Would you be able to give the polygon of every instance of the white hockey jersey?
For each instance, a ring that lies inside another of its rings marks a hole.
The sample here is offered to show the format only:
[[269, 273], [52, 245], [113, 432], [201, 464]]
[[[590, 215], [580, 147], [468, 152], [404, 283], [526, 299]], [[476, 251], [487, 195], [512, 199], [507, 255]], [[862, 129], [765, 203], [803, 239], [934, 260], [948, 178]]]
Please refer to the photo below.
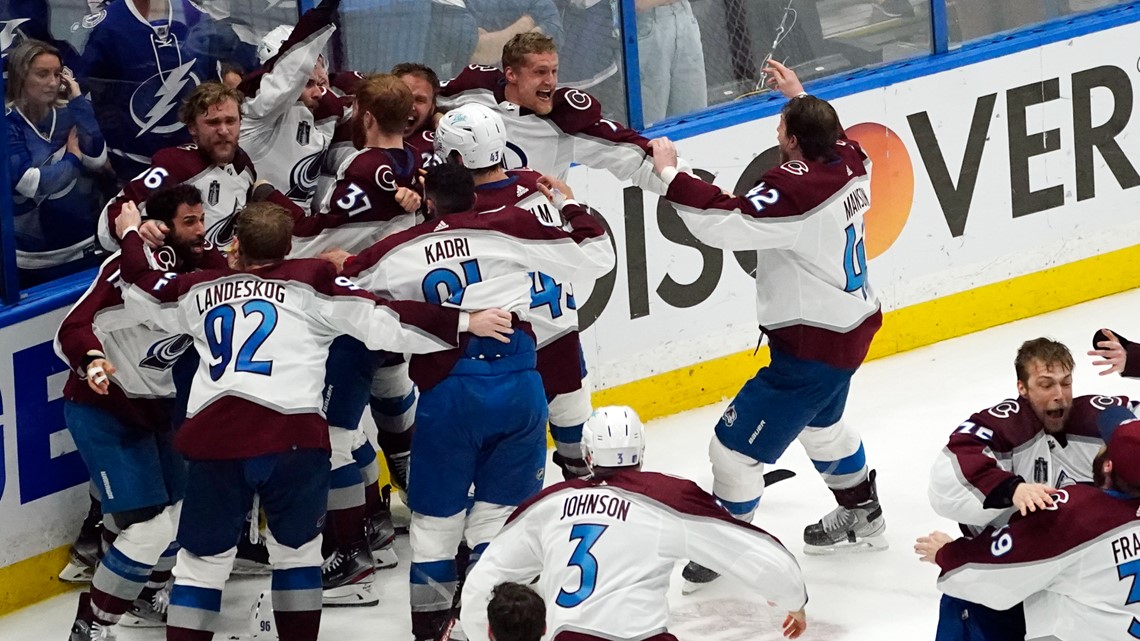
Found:
[[487, 606], [493, 588], [504, 581], [527, 582], [539, 576], [536, 588], [547, 604], [547, 638], [557, 641], [562, 633], [579, 633], [606, 639], [641, 639], [666, 632], [668, 617], [667, 590], [676, 561], [690, 559], [738, 580], [783, 610], [794, 611], [804, 607], [807, 596], [800, 569], [793, 555], [779, 541], [759, 528], [734, 519], [692, 481], [650, 472], [628, 470], [604, 480], [572, 480], [552, 486], [519, 507], [489, 545], [468, 576], [463, 589], [461, 619], [464, 631], [472, 641], [488, 641]]
[[495, 67], [472, 65], [443, 85], [436, 101], [440, 108], [449, 109], [465, 104], [478, 103], [492, 108], [503, 118], [507, 131], [506, 167], [510, 169], [526, 167], [564, 180], [572, 163], [609, 171], [619, 179], [629, 180], [639, 187], [658, 194], [664, 194], [666, 186], [654, 172], [649, 140], [622, 124], [602, 118], [600, 102], [580, 89], [559, 88], [554, 91], [552, 111], [543, 117], [506, 100], [504, 92], [505, 78], [502, 71]]
[[1109, 407], [1130, 407], [1127, 397], [1081, 396], [1073, 399], [1063, 432], [1054, 435], [1048, 434], [1025, 398], [1008, 399], [990, 408], [977, 412], [955, 429], [931, 468], [928, 495], [932, 508], [939, 515], [975, 529], [993, 524], [1005, 524], [1013, 513], [1012, 494], [1019, 480], [1059, 488], [1093, 481], [1093, 460], [1104, 444], [1096, 423], [1101, 412]]
[[201, 359], [188, 402], [187, 419], [177, 434], [177, 446], [187, 457], [198, 459], [243, 458], [298, 448], [328, 448], [328, 432], [323, 413], [324, 370], [330, 344], [337, 335], [349, 334], [373, 349], [418, 353], [442, 350], [458, 345], [459, 311], [409, 301], [385, 302], [370, 296], [346, 277], [337, 277], [333, 265], [321, 260], [286, 260], [248, 273], [216, 268], [183, 275], [145, 270], [141, 236], [129, 232], [124, 240], [122, 276], [131, 286], [125, 292], [126, 305], [139, 307], [157, 327], [172, 334], [191, 334]]
[[959, 539], [944, 546], [935, 558], [942, 571], [937, 587], [948, 595], [1003, 611], [1024, 601], [1027, 639], [1056, 639], [1060, 641], [1126, 641], [1140, 637], [1140, 585], [1136, 584], [1140, 569], [1140, 499], [1083, 485], [1074, 485], [1054, 493], [1055, 506], [1024, 517], [1016, 516], [1005, 526], [988, 528], [976, 537]]
[[819, 361], [850, 370], [860, 365], [881, 322], [880, 303], [868, 279], [864, 245], [864, 216], [871, 204], [870, 183], [871, 161], [854, 141], [840, 140], [833, 149], [838, 158], [831, 161], [789, 161], [764, 173], [759, 184], [743, 196], [726, 195], [719, 188], [687, 173], [667, 172], [669, 187], [666, 195], [690, 231], [704, 244], [734, 251], [757, 251], [756, 283], [757, 311], [760, 327], [769, 337], [772, 347], [804, 359]]
[[310, 210], [326, 152], [330, 146], [337, 124], [351, 115], [351, 100], [326, 90], [314, 112], [298, 100], [321, 54], [336, 28], [331, 23], [331, 9], [323, 5], [306, 13], [299, 22], [276, 56], [267, 61], [262, 71], [245, 79], [240, 88], [248, 97], [243, 106], [244, 116], [241, 123], [240, 144], [258, 168], [260, 178], [268, 181], [301, 207], [307, 214]]

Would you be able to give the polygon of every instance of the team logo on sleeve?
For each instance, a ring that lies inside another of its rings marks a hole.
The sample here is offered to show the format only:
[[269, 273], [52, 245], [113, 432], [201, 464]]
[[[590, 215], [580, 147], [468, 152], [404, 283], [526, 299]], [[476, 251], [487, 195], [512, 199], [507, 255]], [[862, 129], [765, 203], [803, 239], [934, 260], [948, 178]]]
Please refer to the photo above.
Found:
[[809, 167], [802, 161], [796, 160], [792, 160], [781, 165], [781, 168], [788, 173], [798, 176], [802, 176], [809, 172]]
[[161, 371], [170, 369], [178, 358], [193, 345], [193, 338], [189, 335], [182, 334], [161, 340], [152, 345], [148, 351], [147, 356], [139, 363], [140, 367]]
[[582, 111], [589, 109], [593, 103], [593, 99], [589, 94], [577, 89], [569, 89], [564, 95], [568, 104], [575, 109]]

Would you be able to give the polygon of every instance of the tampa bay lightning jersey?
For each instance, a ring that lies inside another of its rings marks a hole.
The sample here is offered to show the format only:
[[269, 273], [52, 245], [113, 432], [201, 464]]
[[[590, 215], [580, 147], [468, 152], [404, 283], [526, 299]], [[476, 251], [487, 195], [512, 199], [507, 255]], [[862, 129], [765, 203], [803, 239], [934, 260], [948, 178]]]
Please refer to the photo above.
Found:
[[[9, 104], [5, 111], [10, 155], [8, 159], [16, 238], [17, 262], [22, 269], [40, 269], [53, 267], [80, 259], [95, 252], [94, 232], [97, 214], [105, 199], [97, 186], [97, 172], [106, 161], [106, 148], [89, 101], [81, 96], [70, 101], [66, 107], [52, 109], [42, 123], [31, 123], [20, 110]], [[76, 130], [83, 159], [66, 153], [67, 138], [72, 127]]]
[[140, 13], [131, 0], [117, 0], [101, 11], [83, 19], [79, 24], [89, 34], [76, 72], [84, 89], [90, 91], [108, 146], [113, 167], [119, 176], [135, 176], [148, 167], [152, 154], [160, 149], [190, 142], [188, 134], [178, 117], [178, 109], [184, 97], [200, 83], [213, 77], [215, 62], [209, 53], [187, 45], [192, 26], [210, 23], [210, 18], [188, 2], [170, 2], [166, 18], [149, 21]]

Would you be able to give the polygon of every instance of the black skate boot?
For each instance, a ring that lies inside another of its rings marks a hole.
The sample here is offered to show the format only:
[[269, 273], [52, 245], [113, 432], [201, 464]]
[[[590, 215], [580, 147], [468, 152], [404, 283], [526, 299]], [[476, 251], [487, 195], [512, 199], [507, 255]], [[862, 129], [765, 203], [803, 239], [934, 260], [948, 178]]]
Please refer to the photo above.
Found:
[[389, 569], [397, 566], [398, 560], [393, 545], [396, 533], [392, 522], [390, 506], [391, 494], [391, 485], [386, 485], [380, 489], [380, 505], [374, 513], [366, 518], [365, 525], [369, 546], [377, 569]]
[[867, 480], [853, 488], [842, 490], [832, 490], [841, 505], [816, 523], [808, 526], [804, 530], [805, 554], [824, 555], [838, 553], [885, 550], [889, 545], [885, 535], [886, 523], [877, 497], [876, 472], [871, 470]]
[[682, 577], [685, 582], [682, 587], [682, 594], [689, 594], [697, 590], [720, 577], [720, 574], [701, 565], [695, 562], [689, 562], [682, 571]]
[[105, 626], [90, 619], [90, 594], [86, 591], [80, 595], [76, 618], [71, 629], [68, 641], [114, 641], [115, 637], [111, 632], [111, 626]]
[[357, 544], [346, 550], [335, 550], [322, 566], [322, 582], [323, 586], [322, 603], [324, 607], [365, 607], [377, 605], [379, 601], [371, 586], [374, 576], [374, 566], [370, 551], [366, 544]]
[[102, 538], [103, 532], [101, 506], [99, 502], [92, 499], [88, 514], [85, 518], [76, 541], [72, 544], [69, 550], [68, 563], [59, 575], [59, 580], [66, 583], [88, 583], [92, 580], [95, 569], [102, 554]]

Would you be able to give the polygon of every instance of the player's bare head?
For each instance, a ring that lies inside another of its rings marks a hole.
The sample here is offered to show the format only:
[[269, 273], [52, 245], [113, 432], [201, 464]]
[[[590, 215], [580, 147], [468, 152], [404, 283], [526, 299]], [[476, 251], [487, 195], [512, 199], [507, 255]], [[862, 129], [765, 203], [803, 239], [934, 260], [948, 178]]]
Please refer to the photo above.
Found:
[[279, 205], [269, 202], [258, 202], [249, 204], [236, 215], [234, 235], [236, 242], [235, 246], [239, 257], [245, 264], [269, 262], [283, 259], [291, 249], [293, 219], [289, 212]]
[[60, 97], [62, 63], [60, 53], [54, 46], [40, 40], [26, 39], [15, 47], [6, 57], [8, 75], [6, 89], [6, 102], [23, 105], [36, 104], [44, 108], [56, 102]]
[[427, 168], [424, 180], [425, 196], [428, 207], [429, 217], [434, 218], [469, 211], [474, 207], [476, 198], [474, 181], [470, 172], [461, 166], [446, 163]]
[[377, 74], [368, 76], [357, 89], [355, 97], [358, 112], [356, 124], [365, 132], [374, 128], [384, 135], [403, 136], [413, 105], [413, 96], [407, 84], [392, 74]]
[[626, 406], [608, 406], [595, 409], [582, 428], [582, 448], [584, 457], [595, 477], [603, 478], [623, 469], [640, 469], [644, 459], [645, 443], [642, 422], [635, 410]]
[[[1098, 424], [1109, 418], [1112, 424], [1099, 426], [1106, 443], [1094, 459], [1093, 464], [1094, 483], [1103, 489], [1119, 491], [1132, 497], [1140, 497], [1140, 420], [1136, 420], [1127, 410], [1117, 407], [1104, 411], [1098, 419]], [[1116, 414], [1108, 414], [1112, 409], [1123, 410]]]
[[546, 632], [545, 616], [546, 612], [545, 604], [541, 596], [528, 587], [518, 583], [504, 582], [494, 587], [487, 611], [490, 637], [495, 641], [538, 641]]
[[1072, 354], [1063, 343], [1044, 337], [1027, 341], [1020, 346], [1015, 359], [1018, 393], [1028, 401], [1035, 413], [1044, 425], [1047, 432], [1054, 433], [1062, 430], [1072, 403], [1072, 371], [1075, 363]]
[[232, 162], [237, 150], [240, 131], [242, 95], [238, 90], [229, 87], [219, 82], [206, 82], [196, 87], [185, 100], [179, 111], [179, 117], [186, 126], [191, 137], [201, 152], [217, 165], [222, 165]]
[[406, 62], [395, 65], [391, 70], [391, 74], [402, 80], [411, 90], [413, 98], [413, 108], [405, 129], [405, 135], [411, 134], [424, 126], [435, 112], [436, 106], [435, 100], [440, 90], [440, 81], [435, 71], [429, 67], [420, 63]]
[[507, 83], [505, 88], [506, 98], [510, 101], [541, 115], [549, 114], [553, 106], [553, 96], [558, 80], [558, 56], [553, 39], [541, 33], [529, 32], [515, 35], [503, 46], [502, 63]]
[[180, 183], [162, 187], [151, 194], [146, 200], [146, 213], [148, 218], [162, 221], [171, 230], [165, 242], [185, 259], [193, 259], [201, 256], [205, 247], [205, 217], [200, 189], [189, 183]]
[[835, 155], [834, 148], [840, 134], [840, 123], [836, 110], [826, 101], [810, 95], [791, 99], [782, 109], [780, 125], [778, 132], [781, 154], [784, 160], [798, 159], [797, 154], [808, 160], [817, 160], [830, 158]]

